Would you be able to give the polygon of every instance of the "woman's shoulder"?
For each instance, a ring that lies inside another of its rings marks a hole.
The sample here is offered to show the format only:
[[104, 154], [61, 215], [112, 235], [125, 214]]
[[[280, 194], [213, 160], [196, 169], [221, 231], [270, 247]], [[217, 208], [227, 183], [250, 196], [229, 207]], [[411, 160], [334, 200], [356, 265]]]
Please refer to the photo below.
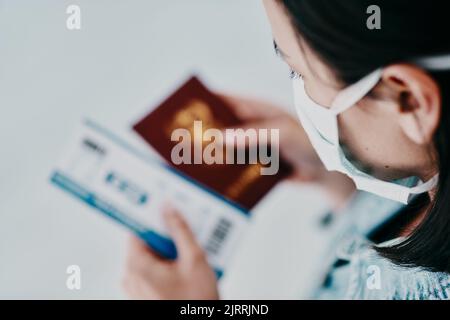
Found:
[[408, 300], [450, 299], [450, 274], [443, 272], [435, 272], [416, 267], [410, 267], [400, 266], [381, 256], [377, 252], [371, 245], [361, 247], [353, 256], [350, 265], [351, 270], [349, 286], [347, 292], [347, 298], [352, 299], [367, 299]]

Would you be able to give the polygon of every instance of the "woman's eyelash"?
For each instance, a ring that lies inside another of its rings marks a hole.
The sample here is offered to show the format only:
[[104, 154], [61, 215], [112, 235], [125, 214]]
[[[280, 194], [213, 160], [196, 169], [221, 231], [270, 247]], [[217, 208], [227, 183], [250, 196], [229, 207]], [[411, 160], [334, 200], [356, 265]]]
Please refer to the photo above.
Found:
[[303, 78], [303, 76], [294, 70], [292, 69], [290, 69], [290, 75], [289, 75], [291, 79], [296, 79]]

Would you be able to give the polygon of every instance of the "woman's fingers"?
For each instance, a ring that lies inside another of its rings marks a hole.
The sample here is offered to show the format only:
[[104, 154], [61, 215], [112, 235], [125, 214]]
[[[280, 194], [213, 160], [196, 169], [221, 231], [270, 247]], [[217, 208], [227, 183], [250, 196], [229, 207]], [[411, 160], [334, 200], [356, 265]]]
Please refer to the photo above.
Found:
[[138, 268], [145, 267], [150, 264], [154, 266], [158, 264], [163, 263], [163, 259], [155, 252], [143, 241], [134, 235], [130, 237], [128, 244], [128, 267], [134, 268]]
[[[307, 151], [312, 148], [308, 145], [306, 150], [302, 150], [302, 136], [298, 133], [299, 129], [298, 124], [294, 122], [288, 117], [275, 117], [270, 119], [252, 120], [238, 127], [228, 128], [222, 130], [225, 138], [224, 141], [225, 145], [234, 146], [238, 148], [251, 147], [257, 147], [258, 145], [267, 143], [273, 146], [279, 147], [282, 154], [287, 152]], [[226, 136], [227, 129], [233, 129], [233, 135], [229, 137]], [[260, 129], [265, 129], [268, 131], [264, 134], [260, 134]], [[298, 158], [302, 156], [302, 154], [296, 154], [295, 157]], [[274, 129], [279, 131], [275, 134], [270, 130], [275, 130]], [[253, 136], [249, 130], [249, 129], [255, 131]]]
[[[239, 127], [223, 129], [224, 137], [224, 144], [229, 147], [244, 148], [255, 148], [260, 145], [270, 144], [272, 148], [278, 148], [279, 153], [283, 159], [291, 164], [294, 169], [292, 177], [293, 181], [299, 181], [308, 182], [316, 180], [319, 175], [323, 173], [324, 169], [314, 149], [299, 125], [293, 118], [285, 116], [279, 116], [269, 119], [251, 120]], [[226, 129], [235, 129], [232, 136], [226, 136]], [[268, 129], [266, 134], [259, 135], [261, 129]], [[276, 135], [271, 132], [272, 129], [280, 130]], [[257, 130], [253, 134], [247, 129], [252, 129]]]
[[150, 282], [158, 279], [162, 271], [166, 267], [166, 263], [141, 240], [135, 236], [131, 236], [128, 242], [127, 256], [124, 276], [122, 280], [122, 286], [129, 296], [133, 298], [138, 298], [146, 295], [142, 287], [143, 279]]
[[[226, 140], [224, 140], [225, 145], [232, 145], [238, 148], [251, 147], [256, 147], [260, 143], [270, 143], [268, 144], [279, 146], [281, 141], [288, 134], [286, 134], [289, 129], [286, 124], [285, 119], [279, 118], [272, 119], [252, 120], [238, 127], [232, 127], [224, 129], [222, 131]], [[271, 142], [272, 135], [270, 131], [274, 129], [279, 130], [278, 135], [274, 136], [275, 140]], [[231, 129], [233, 133], [232, 135], [233, 139], [228, 140], [226, 135], [227, 129]], [[266, 134], [260, 136], [260, 130], [263, 129], [267, 130]], [[249, 133], [254, 130], [255, 136]]]
[[134, 298], [157, 299], [218, 299], [217, 279], [202, 250], [198, 245], [194, 236], [186, 222], [173, 208], [167, 207], [164, 213], [167, 226], [177, 247], [179, 258], [173, 261], [160, 257], [142, 241], [134, 237], [129, 241], [128, 250], [128, 259], [122, 284], [128, 295]]
[[189, 226], [185, 220], [178, 211], [169, 205], [166, 205], [164, 209], [164, 215], [167, 226], [175, 244], [178, 252], [178, 257], [181, 262], [190, 262], [194, 261], [200, 257], [203, 257], [204, 253], [202, 249], [197, 242], [195, 236], [191, 230]]

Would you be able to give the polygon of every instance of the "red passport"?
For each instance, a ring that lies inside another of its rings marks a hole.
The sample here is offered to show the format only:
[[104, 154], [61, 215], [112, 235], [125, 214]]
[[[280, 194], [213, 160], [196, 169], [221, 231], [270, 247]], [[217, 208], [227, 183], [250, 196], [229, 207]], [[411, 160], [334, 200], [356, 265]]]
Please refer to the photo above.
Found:
[[[183, 128], [193, 133], [194, 121], [202, 121], [202, 130], [210, 128], [224, 129], [230, 127], [238, 127], [243, 123], [233, 112], [231, 107], [222, 99], [210, 91], [194, 76], [183, 85], [156, 108], [133, 127], [135, 131], [157, 151], [171, 165], [186, 175], [246, 209], [251, 209], [279, 182], [291, 173], [291, 167], [280, 158], [278, 172], [274, 175], [260, 175], [261, 163], [251, 164], [225, 164], [198, 164], [188, 163], [176, 164], [171, 159], [172, 150], [179, 141], [171, 141], [171, 133], [178, 128]], [[193, 159], [194, 152], [193, 148], [191, 154]]]

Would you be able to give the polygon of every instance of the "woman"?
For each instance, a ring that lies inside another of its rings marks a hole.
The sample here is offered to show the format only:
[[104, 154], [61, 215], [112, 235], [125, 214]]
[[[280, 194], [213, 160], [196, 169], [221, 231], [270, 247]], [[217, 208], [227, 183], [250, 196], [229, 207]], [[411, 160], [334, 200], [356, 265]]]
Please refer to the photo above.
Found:
[[[311, 296], [316, 298], [393, 299], [447, 299], [450, 293], [450, 179], [449, 175], [450, 111], [450, 43], [446, 35], [446, 7], [441, 2], [385, 0], [376, 3], [381, 10], [381, 29], [370, 30], [367, 24], [367, 8], [374, 3], [364, 0], [263, 0], [273, 32], [275, 49], [292, 70], [296, 108], [304, 131], [286, 114], [262, 103], [235, 98], [229, 98], [236, 108], [236, 112], [252, 126], [282, 128], [281, 151], [297, 170], [300, 179], [315, 181], [329, 190], [337, 206], [343, 211], [342, 225], [330, 250], [325, 280]], [[152, 298], [214, 299], [219, 298], [214, 274], [186, 224], [177, 212], [167, 208], [167, 222], [179, 251], [179, 258], [174, 262], [163, 261], [136, 239], [130, 246], [128, 267], [124, 285], [132, 297]], [[354, 192], [353, 182], [360, 191]]]

